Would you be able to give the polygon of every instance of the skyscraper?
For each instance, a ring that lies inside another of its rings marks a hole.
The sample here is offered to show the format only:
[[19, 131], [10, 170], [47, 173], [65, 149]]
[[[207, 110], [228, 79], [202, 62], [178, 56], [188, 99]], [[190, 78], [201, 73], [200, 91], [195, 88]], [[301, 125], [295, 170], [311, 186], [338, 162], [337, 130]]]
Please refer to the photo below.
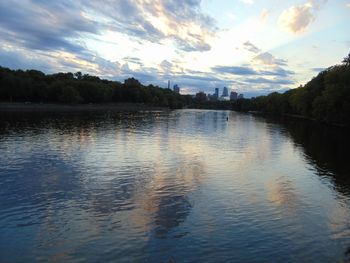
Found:
[[230, 94], [230, 100], [232, 101], [237, 100], [238, 96], [239, 95], [235, 92], [233, 90]]
[[180, 93], [180, 88], [176, 83], [173, 87], [173, 91], [177, 93]]
[[217, 100], [219, 96], [219, 88], [215, 88], [214, 98], [215, 97]]
[[224, 97], [228, 97], [228, 89], [229, 88], [225, 87], [223, 88], [223, 92], [222, 96]]

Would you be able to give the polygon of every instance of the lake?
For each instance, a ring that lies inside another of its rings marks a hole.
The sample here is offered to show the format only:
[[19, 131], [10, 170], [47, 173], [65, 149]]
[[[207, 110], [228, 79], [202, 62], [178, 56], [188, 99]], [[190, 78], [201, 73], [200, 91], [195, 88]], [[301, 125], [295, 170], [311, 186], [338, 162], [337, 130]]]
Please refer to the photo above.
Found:
[[275, 120], [247, 114], [224, 111], [178, 110], [178, 111], [101, 114], [0, 113], [0, 262], [329, 262], [350, 261], [350, 178], [349, 135], [343, 130], [297, 120]]

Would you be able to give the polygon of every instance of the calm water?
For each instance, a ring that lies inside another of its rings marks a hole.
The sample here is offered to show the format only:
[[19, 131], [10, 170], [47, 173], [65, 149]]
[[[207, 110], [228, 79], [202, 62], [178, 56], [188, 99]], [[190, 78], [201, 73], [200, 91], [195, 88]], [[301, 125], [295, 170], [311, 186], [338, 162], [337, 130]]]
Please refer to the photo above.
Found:
[[299, 122], [281, 123], [250, 115], [224, 111], [183, 111], [103, 115], [75, 115], [1, 114], [0, 122], [0, 262], [234, 262], [338, 262], [349, 260], [350, 234], [350, 174], [349, 139], [346, 132]]

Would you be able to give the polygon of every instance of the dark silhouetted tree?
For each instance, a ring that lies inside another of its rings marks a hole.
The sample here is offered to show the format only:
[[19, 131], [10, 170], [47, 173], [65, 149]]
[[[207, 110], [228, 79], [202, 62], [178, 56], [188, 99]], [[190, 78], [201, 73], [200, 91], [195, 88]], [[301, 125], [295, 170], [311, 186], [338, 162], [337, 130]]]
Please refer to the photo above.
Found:
[[350, 66], [350, 52], [347, 57], [344, 58], [342, 62], [347, 66]]

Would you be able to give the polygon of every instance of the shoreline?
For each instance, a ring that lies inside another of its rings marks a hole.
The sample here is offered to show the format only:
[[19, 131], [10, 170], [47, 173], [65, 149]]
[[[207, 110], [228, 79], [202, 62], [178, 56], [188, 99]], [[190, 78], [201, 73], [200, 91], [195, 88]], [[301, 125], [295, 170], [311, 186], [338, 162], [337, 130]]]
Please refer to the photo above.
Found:
[[149, 111], [167, 111], [171, 109], [164, 107], [160, 107], [139, 103], [119, 103], [97, 104], [65, 104], [43, 103], [22, 103], [14, 102], [16, 103], [6, 102], [6, 103], [0, 102], [0, 112], [100, 112], [104, 111], [113, 112], [126, 112]]
[[348, 129], [349, 127], [347, 125], [336, 123], [327, 122], [323, 121], [319, 121], [315, 119], [308, 117], [300, 115], [290, 114], [273, 114], [264, 112], [256, 111], [250, 111], [246, 112], [255, 115], [266, 117], [271, 117], [281, 119], [291, 119], [319, 124], [333, 127], [342, 128]]

